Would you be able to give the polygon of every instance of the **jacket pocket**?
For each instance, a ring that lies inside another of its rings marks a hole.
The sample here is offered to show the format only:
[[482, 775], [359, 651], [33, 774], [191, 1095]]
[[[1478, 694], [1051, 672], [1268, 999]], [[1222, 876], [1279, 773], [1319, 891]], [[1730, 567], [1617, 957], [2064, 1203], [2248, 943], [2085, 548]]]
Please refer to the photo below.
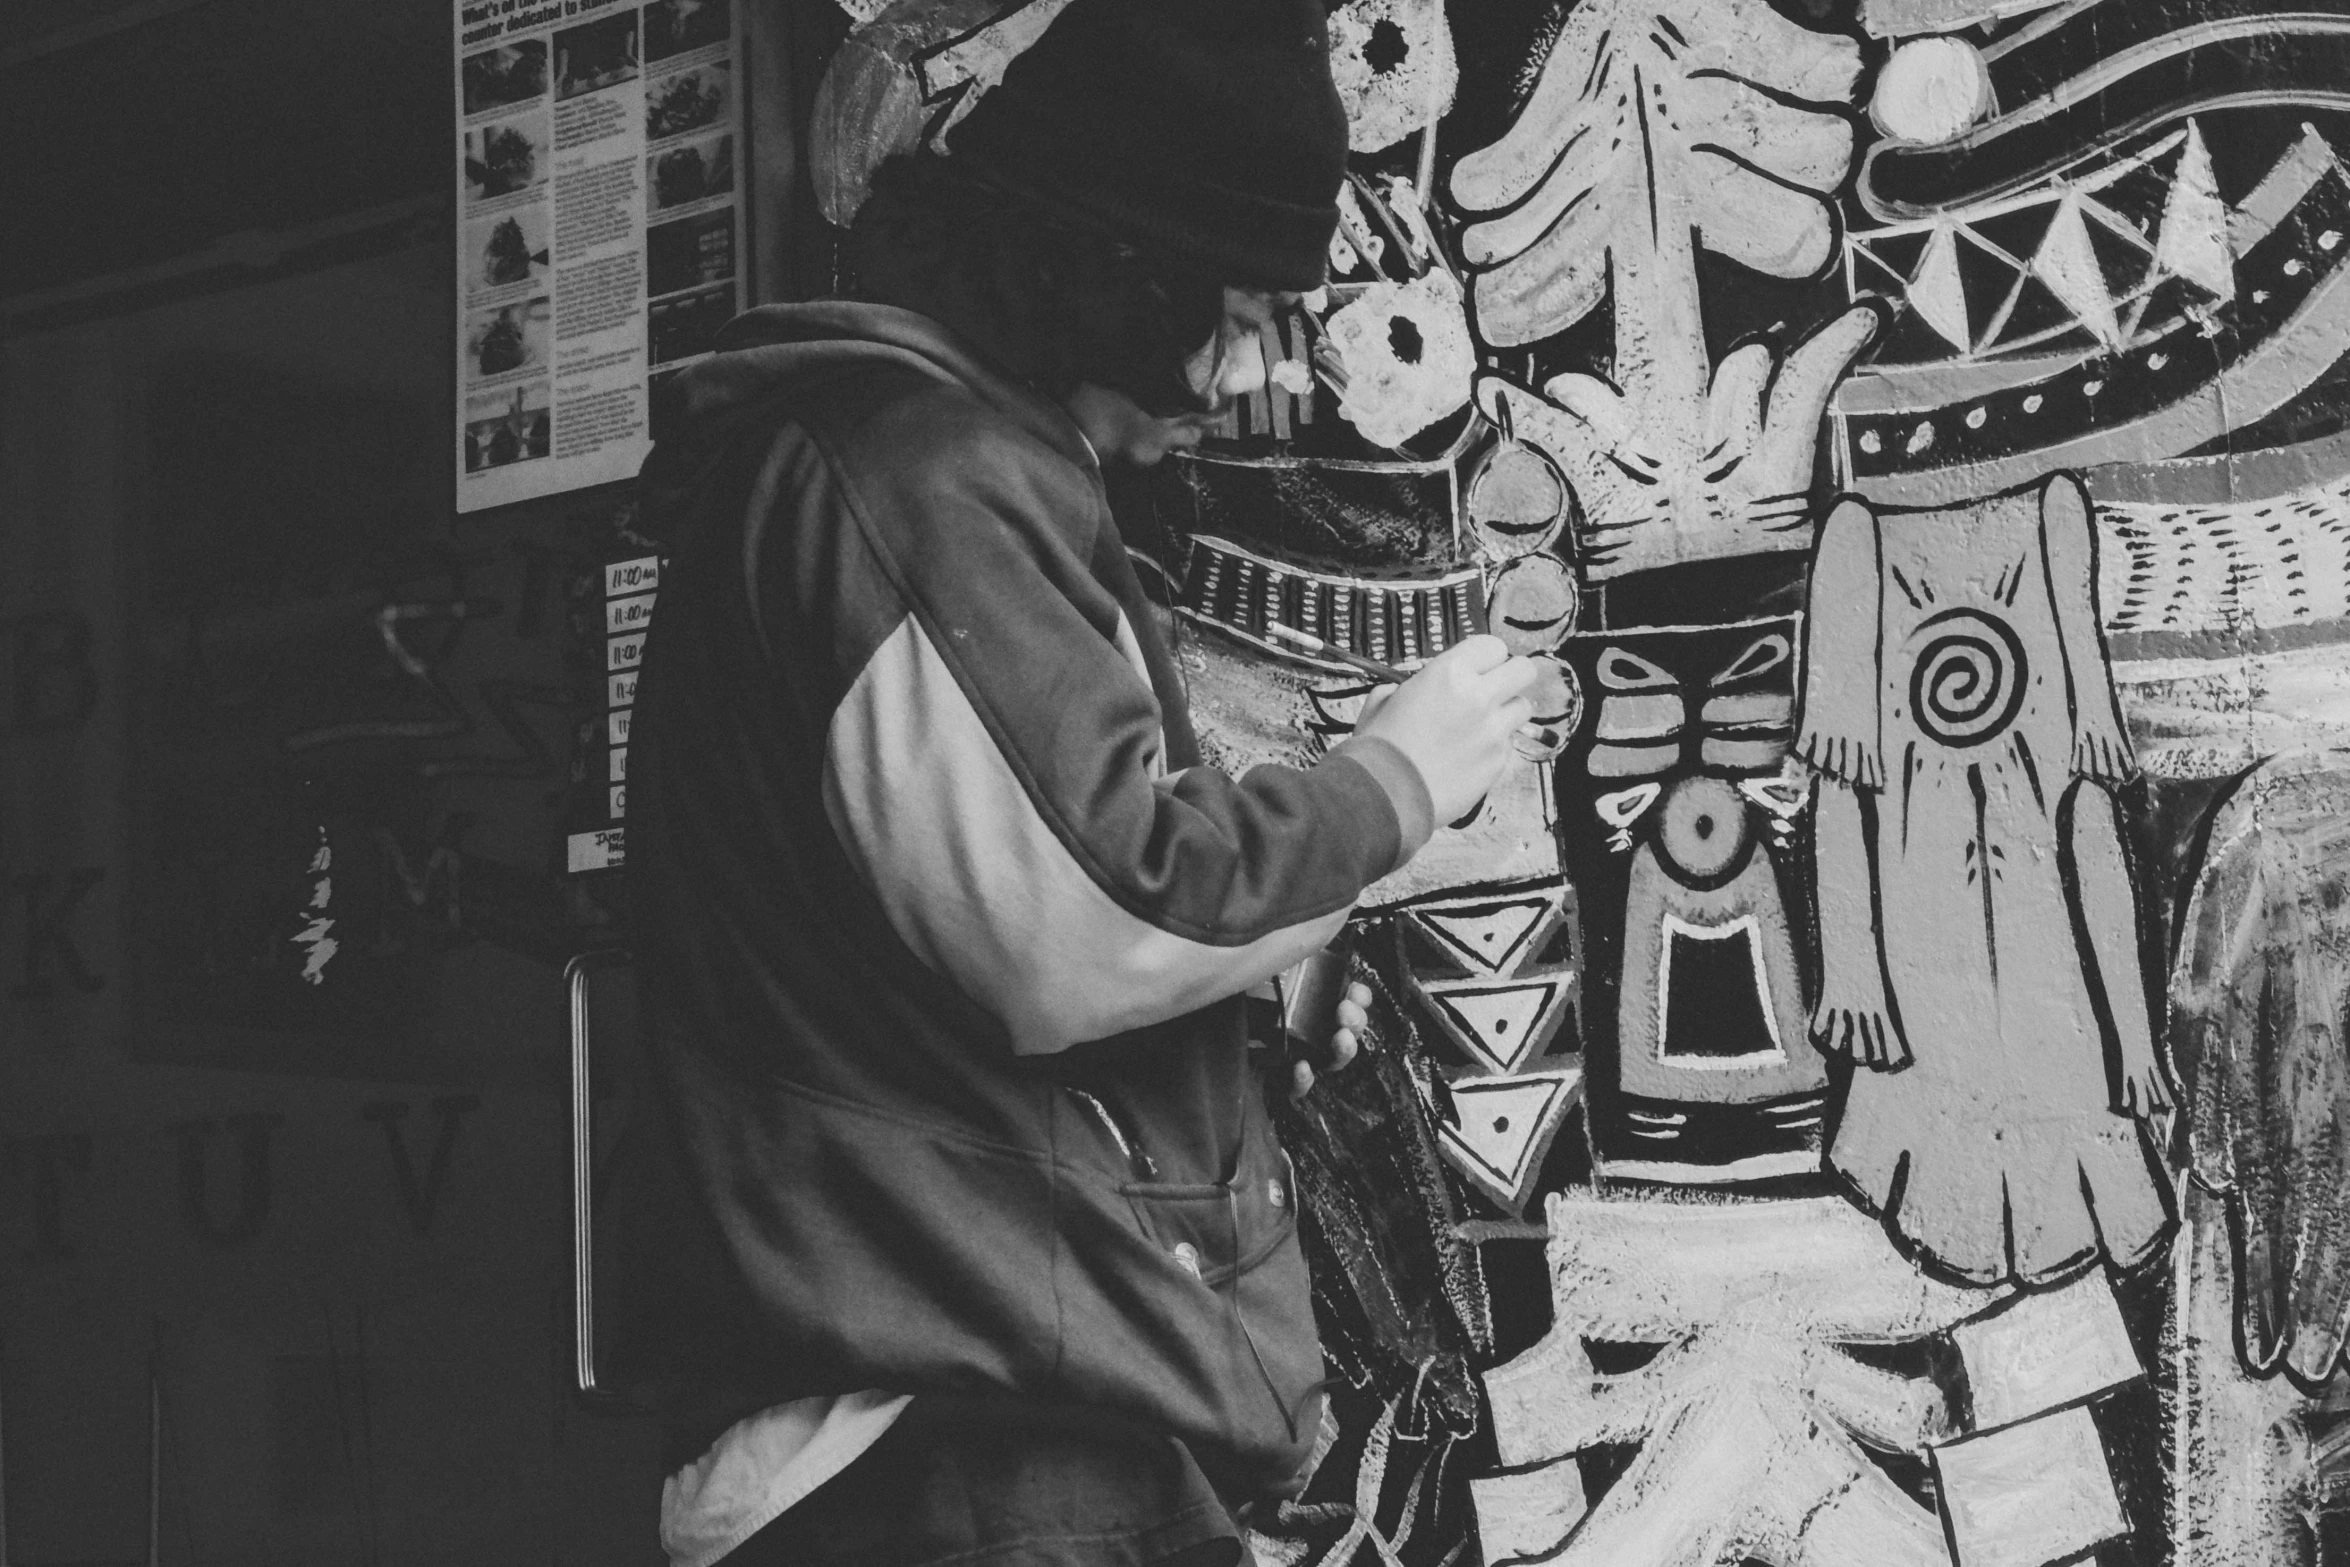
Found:
[[1246, 1262], [1240, 1217], [1231, 1188], [1222, 1184], [1188, 1184], [1128, 1182], [1117, 1187], [1130, 1206], [1140, 1232], [1185, 1273], [1209, 1288], [1221, 1288]]

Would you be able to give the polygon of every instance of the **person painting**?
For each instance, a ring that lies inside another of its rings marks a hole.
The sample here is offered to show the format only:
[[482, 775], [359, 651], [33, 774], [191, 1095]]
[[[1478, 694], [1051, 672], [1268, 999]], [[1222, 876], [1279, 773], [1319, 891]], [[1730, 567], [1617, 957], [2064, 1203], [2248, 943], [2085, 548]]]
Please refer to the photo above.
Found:
[[[1221, 409], [1263, 383], [1260, 323], [1323, 276], [1347, 145], [1318, 0], [1075, 0], [955, 132], [954, 153], [888, 165], [848, 238], [856, 297], [750, 311], [679, 381], [642, 479], [642, 522], [667, 555], [636, 702], [628, 871], [647, 1049], [676, 1198], [638, 1373], [663, 1389], [671, 1437], [663, 1539], [676, 1564], [1239, 1563], [1247, 1509], [1300, 1486], [1319, 1431], [1324, 1374], [1295, 1227], [1296, 1199], [1243, 1032], [1243, 992], [1321, 950], [1362, 892], [1484, 797], [1529, 715], [1534, 665], [1477, 636], [1429, 662], [1315, 767], [1226, 775], [1199, 761], [1182, 682], [1109, 513], [1101, 472], [1196, 443]], [[1323, 1069], [1343, 1064], [1364, 1021], [1360, 994], [1337, 1007]]]

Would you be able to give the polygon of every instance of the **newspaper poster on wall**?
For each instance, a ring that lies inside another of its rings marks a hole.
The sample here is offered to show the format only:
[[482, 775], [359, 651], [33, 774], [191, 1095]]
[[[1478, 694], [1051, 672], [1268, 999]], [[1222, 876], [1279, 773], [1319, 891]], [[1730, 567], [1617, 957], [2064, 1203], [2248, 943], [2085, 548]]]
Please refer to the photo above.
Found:
[[742, 250], [740, 52], [736, 0], [456, 0], [455, 87], [457, 117], [457, 510], [467, 512], [632, 477], [649, 448], [652, 386], [708, 350], [717, 330], [741, 308]]

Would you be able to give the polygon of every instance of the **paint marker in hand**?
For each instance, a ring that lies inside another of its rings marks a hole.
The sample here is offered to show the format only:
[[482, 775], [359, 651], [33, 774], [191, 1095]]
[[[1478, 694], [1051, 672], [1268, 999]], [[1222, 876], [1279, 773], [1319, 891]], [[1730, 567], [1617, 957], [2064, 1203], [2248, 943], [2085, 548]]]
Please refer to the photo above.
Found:
[[1269, 636], [1292, 644], [1309, 653], [1347, 665], [1379, 681], [1400, 684], [1410, 679], [1414, 671], [1364, 656], [1282, 623], [1270, 622], [1266, 629]]
[[[1409, 680], [1416, 671], [1388, 664], [1359, 654], [1279, 622], [1269, 622], [1266, 629], [1269, 636], [1290, 643], [1318, 656], [1343, 663], [1378, 681], [1399, 684]], [[1540, 724], [1530, 722], [1520, 727], [1520, 733], [1534, 739], [1548, 741], [1551, 737]]]

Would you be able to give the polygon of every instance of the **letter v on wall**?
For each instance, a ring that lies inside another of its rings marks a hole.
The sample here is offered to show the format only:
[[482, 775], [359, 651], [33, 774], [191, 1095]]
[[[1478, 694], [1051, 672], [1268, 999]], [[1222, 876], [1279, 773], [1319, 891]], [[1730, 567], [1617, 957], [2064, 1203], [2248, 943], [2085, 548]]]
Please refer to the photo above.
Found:
[[438, 1119], [434, 1141], [421, 1182], [401, 1123], [409, 1113], [410, 1105], [403, 1101], [377, 1101], [361, 1107], [360, 1118], [380, 1126], [387, 1145], [401, 1207], [418, 1235], [428, 1234], [447, 1177], [463, 1114], [479, 1107], [478, 1096], [463, 1095], [437, 1097], [431, 1102]]

